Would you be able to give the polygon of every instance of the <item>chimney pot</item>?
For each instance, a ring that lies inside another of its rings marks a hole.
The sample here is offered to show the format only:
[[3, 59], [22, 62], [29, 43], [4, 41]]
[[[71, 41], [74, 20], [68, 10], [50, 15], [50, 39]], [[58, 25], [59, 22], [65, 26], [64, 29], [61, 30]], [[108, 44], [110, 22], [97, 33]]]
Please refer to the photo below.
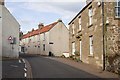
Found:
[[58, 22], [62, 22], [62, 20], [60, 19], [58, 19]]
[[44, 25], [43, 23], [39, 23], [38, 28], [41, 29], [45, 26]]
[[4, 0], [0, 0], [0, 5], [4, 5]]

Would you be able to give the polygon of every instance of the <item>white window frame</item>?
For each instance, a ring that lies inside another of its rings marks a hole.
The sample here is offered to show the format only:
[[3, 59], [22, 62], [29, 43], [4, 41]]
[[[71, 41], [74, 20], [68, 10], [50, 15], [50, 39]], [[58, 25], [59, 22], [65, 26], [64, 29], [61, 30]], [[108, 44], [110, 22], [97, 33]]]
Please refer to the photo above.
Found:
[[72, 45], [72, 55], [75, 55], [75, 42], [73, 42]]
[[90, 52], [90, 56], [93, 56], [93, 36], [89, 36], [89, 46]]
[[80, 40], [79, 44], [80, 42], [80, 60], [82, 60], [82, 40]]
[[120, 4], [117, 3], [120, 3], [120, 0], [116, 0], [115, 12], [115, 16], [116, 18], [120, 18], [120, 13], [119, 8], [120, 10]]
[[92, 5], [89, 9], [88, 16], [89, 14], [89, 25], [92, 25], [92, 21], [93, 15]]
[[81, 15], [79, 18], [79, 31], [83, 30], [82, 29], [81, 22]]
[[72, 27], [72, 33], [75, 34], [75, 24], [73, 22]]

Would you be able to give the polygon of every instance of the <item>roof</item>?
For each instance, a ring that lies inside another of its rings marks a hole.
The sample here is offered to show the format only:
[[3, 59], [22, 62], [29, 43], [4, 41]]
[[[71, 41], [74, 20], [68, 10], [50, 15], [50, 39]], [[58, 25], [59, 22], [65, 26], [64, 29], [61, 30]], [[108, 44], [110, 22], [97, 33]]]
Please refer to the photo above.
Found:
[[88, 3], [77, 15], [67, 24], [70, 25], [79, 15], [80, 14], [93, 2]]
[[58, 22], [54, 22], [54, 23], [47, 25], [40, 29], [32, 30], [34, 31], [28, 32], [28, 33], [23, 35], [22, 38], [23, 39], [33, 36], [43, 33], [47, 32], [53, 28]]

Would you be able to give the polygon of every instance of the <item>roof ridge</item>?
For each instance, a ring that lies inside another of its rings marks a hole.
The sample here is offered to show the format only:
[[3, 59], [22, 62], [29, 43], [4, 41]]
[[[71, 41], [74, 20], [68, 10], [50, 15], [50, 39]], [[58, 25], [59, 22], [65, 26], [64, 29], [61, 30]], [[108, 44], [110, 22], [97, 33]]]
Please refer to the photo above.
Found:
[[30, 32], [23, 35], [22, 39], [30, 37], [36, 35], [40, 33], [40, 34], [46, 32], [47, 32], [55, 26], [58, 22], [54, 22], [45, 26], [41, 29], [36, 29], [32, 31], [30, 31]]

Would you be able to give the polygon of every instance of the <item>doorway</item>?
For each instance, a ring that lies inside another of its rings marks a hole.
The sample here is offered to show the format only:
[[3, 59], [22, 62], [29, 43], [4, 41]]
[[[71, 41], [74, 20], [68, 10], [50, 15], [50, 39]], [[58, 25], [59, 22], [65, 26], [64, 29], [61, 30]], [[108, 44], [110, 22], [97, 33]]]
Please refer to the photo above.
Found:
[[82, 41], [80, 39], [80, 60], [82, 60]]

